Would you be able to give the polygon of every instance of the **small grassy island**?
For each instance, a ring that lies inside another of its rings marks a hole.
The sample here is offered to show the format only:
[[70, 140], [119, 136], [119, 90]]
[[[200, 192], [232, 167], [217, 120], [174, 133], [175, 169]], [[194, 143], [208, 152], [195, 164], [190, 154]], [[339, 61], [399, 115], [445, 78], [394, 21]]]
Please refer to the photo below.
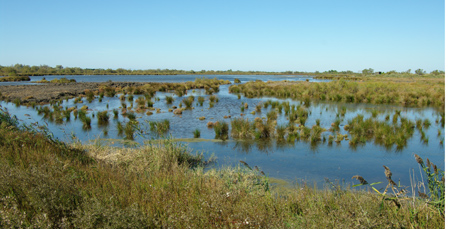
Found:
[[76, 83], [76, 80], [74, 79], [68, 79], [64, 77], [59, 79], [54, 79], [49, 81], [44, 78], [46, 77], [42, 78], [42, 80], [38, 81], [35, 82], [38, 83], [61, 83], [59, 84], [64, 83]]
[[5, 77], [0, 77], [0, 82], [8, 82], [25, 81], [29, 81], [31, 80], [29, 76], [3, 76]]

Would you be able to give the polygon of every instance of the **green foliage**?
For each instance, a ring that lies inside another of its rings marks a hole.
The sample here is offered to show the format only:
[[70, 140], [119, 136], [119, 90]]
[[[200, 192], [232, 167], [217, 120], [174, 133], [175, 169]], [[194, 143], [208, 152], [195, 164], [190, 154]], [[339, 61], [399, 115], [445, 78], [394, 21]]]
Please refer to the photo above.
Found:
[[370, 75], [374, 73], [374, 69], [370, 68], [368, 69], [366, 69], [362, 70], [362, 74], [365, 75]]
[[193, 132], [194, 138], [199, 138], [200, 136], [200, 130], [199, 129], [195, 129]]
[[[406, 146], [407, 140], [412, 137], [414, 132], [414, 128], [417, 124], [405, 118], [401, 118], [401, 122], [399, 124], [397, 121], [392, 123], [392, 124], [387, 121], [379, 121], [373, 118], [364, 119], [363, 115], [358, 115], [358, 116], [349, 121], [348, 130], [349, 134], [353, 137], [349, 143], [354, 145], [360, 143], [364, 143], [369, 140], [373, 139], [376, 144], [382, 145], [387, 148], [391, 148], [394, 144], [397, 146], [397, 150], [399, 150]], [[399, 118], [395, 118], [396, 114], [394, 115], [395, 121]]]
[[415, 69], [415, 74], [420, 75], [424, 75], [425, 73], [426, 72], [422, 69], [417, 69], [416, 71]]
[[445, 213], [445, 172], [432, 163], [427, 158], [426, 164], [421, 157], [416, 154], [415, 155], [416, 160], [423, 170], [427, 181], [428, 194], [419, 192], [419, 196], [423, 198], [428, 199], [428, 203], [429, 203], [438, 210], [440, 214], [444, 217]]
[[148, 121], [149, 126], [151, 131], [152, 131], [158, 134], [158, 135], [162, 135], [166, 133], [167, 133], [170, 128], [170, 121], [167, 119], [165, 119], [161, 121]]

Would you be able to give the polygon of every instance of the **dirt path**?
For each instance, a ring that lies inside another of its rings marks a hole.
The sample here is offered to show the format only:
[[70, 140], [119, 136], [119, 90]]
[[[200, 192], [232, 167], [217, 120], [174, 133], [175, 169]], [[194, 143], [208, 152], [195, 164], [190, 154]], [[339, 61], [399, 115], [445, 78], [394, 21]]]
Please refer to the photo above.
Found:
[[34, 102], [39, 103], [47, 103], [51, 101], [51, 100], [60, 99], [68, 97], [75, 97], [81, 94], [87, 89], [95, 91], [102, 85], [114, 87], [137, 86], [142, 85], [146, 83], [132, 82], [107, 82], [103, 83], [78, 83], [56, 84], [23, 85], [0, 86], [0, 92], [3, 97], [12, 101], [18, 97], [24, 103]]

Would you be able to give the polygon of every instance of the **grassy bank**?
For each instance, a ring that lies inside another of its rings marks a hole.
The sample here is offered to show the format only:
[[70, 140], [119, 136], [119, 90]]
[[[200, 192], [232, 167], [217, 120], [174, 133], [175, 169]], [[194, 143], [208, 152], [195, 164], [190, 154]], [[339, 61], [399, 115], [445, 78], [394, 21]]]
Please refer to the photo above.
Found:
[[295, 82], [286, 81], [284, 82], [270, 82], [254, 81], [243, 84], [230, 86], [229, 91], [235, 93], [242, 94], [250, 98], [254, 97], [269, 96], [280, 98], [289, 98], [301, 100], [308, 104], [310, 100], [337, 101], [337, 102], [358, 103], [387, 104], [392, 104], [404, 106], [419, 107], [430, 106], [442, 109], [445, 108], [445, 78], [383, 78], [368, 78], [356, 81], [340, 79], [325, 83], [313, 83], [305, 81]]
[[273, 228], [305, 228], [314, 227], [327, 228], [336, 227], [340, 228], [371, 227], [383, 228], [392, 227], [417, 227], [444, 228], [444, 219], [435, 206], [423, 199], [391, 196], [368, 191], [360, 191], [330, 183], [330, 188], [322, 190], [300, 184], [295, 188], [277, 192], [263, 173], [244, 162], [241, 168], [203, 171], [203, 166], [206, 162], [202, 155], [192, 153], [185, 146], [169, 140], [163, 140], [136, 148], [118, 148], [102, 146], [98, 144], [84, 145], [77, 143], [69, 145], [52, 138], [50, 133], [38, 131], [32, 126], [22, 126], [8, 114], [2, 111], [0, 117], [0, 227], [66, 228], [153, 228], [157, 227], [188, 228], [256, 227]]

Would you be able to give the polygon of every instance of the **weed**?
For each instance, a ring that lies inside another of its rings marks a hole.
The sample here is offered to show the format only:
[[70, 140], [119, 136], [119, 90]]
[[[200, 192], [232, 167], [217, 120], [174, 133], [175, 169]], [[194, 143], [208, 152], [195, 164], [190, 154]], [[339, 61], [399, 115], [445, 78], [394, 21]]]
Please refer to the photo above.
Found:
[[98, 125], [101, 126], [107, 125], [109, 122], [109, 118], [108, 111], [101, 111], [103, 112], [98, 112], [97, 115]]
[[224, 141], [228, 139], [228, 133], [229, 127], [227, 123], [223, 121], [221, 121], [217, 123], [214, 125], [215, 136], [215, 139], [220, 139], [224, 140]]
[[200, 130], [199, 129], [195, 129], [193, 132], [194, 138], [199, 138], [200, 136]]

